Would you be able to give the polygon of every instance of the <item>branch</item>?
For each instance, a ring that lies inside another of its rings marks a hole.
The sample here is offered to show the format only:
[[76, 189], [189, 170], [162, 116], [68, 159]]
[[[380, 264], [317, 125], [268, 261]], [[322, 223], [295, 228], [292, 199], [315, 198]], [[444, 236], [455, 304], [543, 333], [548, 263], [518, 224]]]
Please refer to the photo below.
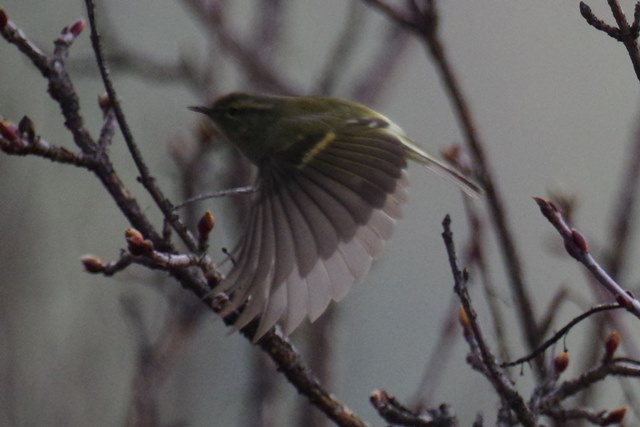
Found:
[[190, 250], [197, 251], [197, 244], [190, 232], [175, 213], [171, 203], [157, 186], [154, 179], [145, 163], [134, 139], [123, 112], [105, 62], [95, 17], [95, 5], [93, 0], [85, 0], [91, 31], [91, 40], [97, 63], [104, 85], [121, 131], [132, 158], [140, 174], [139, 180], [152, 197], [164, 216], [167, 222], [169, 222]]
[[407, 12], [389, 4], [382, 0], [362, 0], [366, 3], [378, 9], [395, 22], [401, 26], [407, 27], [412, 30], [417, 30], [412, 16]]
[[564, 424], [567, 422], [578, 420], [585, 420], [594, 425], [605, 426], [616, 424], [620, 424], [623, 420], [626, 413], [626, 407], [622, 407], [611, 411], [596, 411], [589, 408], [578, 408], [565, 410], [556, 408], [544, 411], [544, 413], [552, 418], [557, 422]]
[[350, 97], [355, 100], [368, 105], [376, 104], [387, 86], [392, 74], [402, 62], [400, 58], [407, 50], [410, 45], [410, 33], [401, 27], [395, 25], [387, 29], [377, 54], [359, 75], [357, 81], [352, 84], [354, 88], [350, 92]]
[[510, 367], [529, 362], [541, 354], [567, 334], [575, 326], [582, 321], [594, 314], [604, 311], [616, 310], [624, 307], [617, 303], [612, 304], [605, 304], [594, 307], [576, 317], [547, 340], [539, 347], [535, 351], [528, 355], [511, 362], [507, 362], [500, 365], [500, 367]]
[[[69, 164], [91, 170], [96, 166], [97, 162], [94, 156], [87, 156], [82, 153], [74, 153], [63, 147], [59, 147], [51, 144], [39, 136], [34, 134], [33, 126], [30, 131], [21, 131], [20, 126], [17, 127], [10, 122], [0, 120], [0, 150], [7, 154], [21, 156], [33, 155], [45, 158], [57, 163], [65, 164]], [[31, 122], [27, 116], [24, 116], [20, 123], [27, 121]]]
[[222, 7], [217, 1], [211, 2], [199, 0], [183, 0], [184, 4], [194, 12], [194, 16], [206, 26], [207, 31], [217, 38], [222, 49], [241, 64], [241, 69], [246, 73], [248, 78], [260, 85], [265, 89], [287, 95], [303, 93], [298, 88], [294, 88], [283, 80], [277, 70], [264, 61], [260, 53], [245, 43], [225, 25], [222, 13]]
[[588, 244], [584, 236], [575, 229], [570, 228], [567, 224], [558, 208], [551, 202], [542, 198], [536, 197], [534, 199], [540, 208], [541, 212], [560, 234], [564, 240], [565, 248], [570, 255], [585, 266], [592, 274], [598, 282], [604, 286], [616, 299], [617, 303], [625, 308], [640, 319], [640, 302], [633, 297], [616, 282], [596, 261], [589, 252]]
[[[363, 427], [367, 425], [348, 408], [322, 387], [311, 371], [304, 363], [302, 358], [286, 338], [273, 330], [260, 339], [257, 344], [276, 364], [278, 368], [296, 388], [304, 396], [340, 426]], [[88, 271], [94, 273], [102, 273], [119, 271], [132, 263], [138, 263], [154, 269], [164, 270], [179, 278], [186, 272], [188, 267], [196, 267], [202, 270], [210, 282], [210, 288], [215, 288], [220, 278], [208, 257], [201, 257], [190, 254], [163, 253], [156, 250], [150, 240], [146, 239], [136, 230], [130, 229], [125, 233], [129, 255], [123, 256], [114, 263], [104, 264], [96, 257], [88, 256], [83, 258], [83, 263]], [[218, 314], [227, 302], [222, 295], [200, 288], [196, 293], [207, 306]], [[240, 331], [251, 342], [258, 323], [254, 321]], [[228, 324], [234, 324], [237, 313], [232, 313], [223, 320]], [[108, 265], [112, 266], [112, 270], [107, 270]]]
[[[435, 0], [429, 1], [422, 11], [416, 6], [412, 8], [413, 16], [408, 15], [408, 12], [401, 11], [380, 0], [364, 0], [368, 3], [374, 5], [392, 19], [420, 36], [436, 66], [451, 101], [458, 120], [464, 134], [466, 142], [480, 173], [479, 177], [484, 188], [491, 217], [496, 229], [500, 249], [505, 260], [517, 308], [522, 330], [524, 331], [529, 348], [534, 350], [540, 339], [531, 298], [524, 280], [520, 258], [513, 236], [507, 221], [506, 209], [497, 187], [496, 180], [492, 175], [492, 170], [468, 103], [463, 93], [457, 77], [451, 65], [437, 30], [438, 18]], [[541, 362], [537, 365], [539, 370], [543, 369]]]
[[361, 5], [357, 2], [352, 2], [349, 8], [348, 15], [343, 25], [343, 27], [331, 52], [327, 57], [323, 70], [321, 73], [313, 93], [326, 96], [331, 95], [334, 91], [338, 80], [343, 73], [348, 64], [348, 60], [353, 56], [352, 54], [361, 39], [362, 32], [365, 27], [362, 22], [364, 16], [361, 12]]
[[568, 380], [562, 383], [541, 401], [541, 407], [552, 407], [564, 400], [575, 395], [579, 392], [606, 378], [611, 375], [637, 378], [640, 377], [640, 369], [613, 360], [609, 362], [605, 362], [594, 368], [584, 373], [577, 378], [572, 380]]
[[507, 404], [509, 409], [513, 411], [524, 426], [533, 427], [537, 425], [535, 417], [528, 408], [524, 400], [498, 366], [493, 355], [486, 344], [465, 285], [467, 278], [466, 274], [459, 270], [453, 237], [450, 227], [451, 220], [448, 214], [442, 224], [444, 229], [442, 236], [445, 244], [454, 281], [454, 290], [460, 299], [464, 316], [464, 322], [465, 338], [478, 348], [483, 370], [499, 395]]
[[[348, 427], [367, 427], [365, 423], [349, 408], [337, 400], [321, 386], [311, 371], [304, 363], [301, 357], [288, 340], [272, 330], [261, 338], [257, 343], [269, 356], [276, 364], [278, 368], [297, 389], [302, 394], [308, 398], [310, 402], [317, 407], [339, 426]], [[240, 332], [251, 341], [258, 322], [254, 322]]]
[[[202, 271], [202, 265], [196, 262], [197, 268], [184, 266], [193, 264], [194, 258], [178, 265], [173, 265], [175, 250], [170, 243], [163, 240], [142, 212], [137, 202], [126, 189], [112, 165], [106, 153], [98, 151], [101, 145], [97, 144], [86, 129], [79, 108], [79, 101], [73, 85], [65, 69], [65, 60], [71, 43], [84, 27], [84, 23], [79, 21], [64, 29], [57, 41], [53, 59], [49, 59], [41, 53], [7, 17], [6, 13], [0, 9], [0, 33], [8, 42], [17, 46], [34, 64], [49, 83], [49, 94], [60, 106], [65, 120], [65, 124], [72, 134], [75, 142], [82, 150], [84, 155], [99, 154], [99, 160], [92, 170], [104, 185], [132, 226], [139, 230], [143, 236], [141, 244], [145, 247], [147, 241], [163, 251], [165, 256], [153, 261], [158, 265], [159, 261], [167, 263], [163, 267], [185, 288], [190, 290], [210, 309], [215, 311], [220, 309], [219, 302], [211, 293], [211, 287], [215, 286], [221, 277], [214, 270], [205, 276]], [[305, 395], [314, 404], [340, 425], [347, 426], [362, 426], [366, 425], [352, 411], [333, 397], [321, 387], [308, 368], [303, 364], [299, 355], [287, 340], [273, 332], [270, 332], [260, 340], [260, 346], [276, 363], [278, 367], [301, 394]], [[141, 253], [131, 258], [123, 256], [116, 262], [104, 264], [97, 257], [84, 257], [83, 262], [87, 270], [96, 269], [105, 274], [112, 274], [125, 268]], [[93, 25], [94, 37], [97, 57], [101, 57], [101, 53], [93, 16], [93, 2], [86, 0]], [[117, 116], [117, 98], [112, 86], [109, 95], [111, 104]], [[105, 85], [109, 88], [110, 84], [107, 71], [103, 63], [102, 72], [106, 74]], [[251, 341], [252, 334], [246, 334]], [[105, 145], [108, 137], [105, 133]]]
[[640, 3], [636, 3], [634, 11], [634, 22], [630, 26], [621, 7], [617, 0], [607, 0], [615, 20], [619, 28], [612, 27], [594, 15], [590, 7], [581, 1], [579, 6], [581, 15], [584, 17], [588, 24], [600, 31], [602, 31], [623, 44], [627, 50], [635, 72], [637, 80], [640, 80], [640, 54], [638, 47], [637, 39], [640, 34]]
[[629, 145], [626, 157], [626, 164], [620, 181], [615, 210], [611, 216], [613, 220], [610, 226], [611, 239], [606, 253], [607, 261], [605, 265], [608, 271], [613, 278], [620, 280], [624, 269], [628, 261], [629, 253], [628, 249], [634, 229], [637, 218], [636, 212], [638, 200], [638, 184], [640, 180], [640, 123], [635, 130], [633, 138]]
[[[69, 48], [74, 40], [84, 30], [84, 21], [79, 20], [64, 28], [56, 40], [54, 54], [52, 58], [47, 57], [31, 42], [27, 38], [23, 32], [7, 19], [6, 13], [0, 9], [0, 35], [11, 44], [17, 46], [20, 51], [28, 57], [48, 82], [48, 90], [51, 98], [59, 104], [65, 121], [65, 125], [72, 135], [74, 142], [82, 151], [84, 156], [94, 156], [100, 154], [100, 147], [93, 139], [84, 125], [84, 121], [79, 108], [79, 100], [73, 84], [65, 68], [65, 63]], [[120, 209], [134, 227], [150, 238], [161, 242], [158, 234], [143, 213], [137, 202], [123, 184], [107, 156], [101, 154], [100, 161], [91, 169], [103, 184]]]
[[436, 410], [429, 410], [427, 414], [417, 414], [404, 406], [393, 397], [383, 390], [374, 390], [370, 397], [370, 401], [381, 417], [387, 422], [396, 426], [431, 427], [450, 427], [457, 426], [457, 421], [455, 417], [449, 413], [449, 409], [446, 405], [442, 405]]

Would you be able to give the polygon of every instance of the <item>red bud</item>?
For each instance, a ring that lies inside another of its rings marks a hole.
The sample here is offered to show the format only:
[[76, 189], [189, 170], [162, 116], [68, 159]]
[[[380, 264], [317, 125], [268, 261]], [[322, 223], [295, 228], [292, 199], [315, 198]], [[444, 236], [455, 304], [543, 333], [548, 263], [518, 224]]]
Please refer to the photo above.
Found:
[[4, 27], [7, 25], [8, 21], [8, 17], [5, 11], [1, 8], [0, 9], [0, 30], [5, 28]]
[[68, 31], [75, 36], [78, 36], [84, 29], [86, 25], [84, 20], [83, 19], [79, 19], [73, 23], [69, 28], [68, 26]]
[[11, 123], [7, 121], [1, 120], [0, 121], [0, 134], [4, 138], [9, 141], [14, 141], [18, 140], [18, 137], [16, 131], [16, 127]]
[[551, 201], [547, 199], [540, 197], [533, 197], [534, 200], [538, 205], [540, 209], [545, 216], [559, 212], [559, 210], [557, 206]]
[[605, 342], [605, 356], [607, 359], [611, 358], [616, 351], [619, 346], [621, 339], [621, 335], [616, 331], [612, 331], [608, 336]]
[[573, 241], [583, 252], [587, 252], [589, 251], [588, 244], [585, 237], [578, 231], [576, 229], [572, 229], [571, 232], [571, 236]]
[[200, 219], [198, 223], [198, 230], [200, 237], [206, 239], [209, 234], [215, 226], [215, 219], [211, 211], [207, 210]]
[[623, 420], [626, 414], [626, 410], [628, 409], [624, 406], [610, 411], [604, 419], [601, 425], [620, 424]]
[[144, 239], [143, 235], [139, 231], [132, 228], [128, 228], [125, 233], [125, 238], [128, 244], [128, 249], [131, 254], [135, 256], [140, 255], [146, 254], [154, 250], [153, 244], [151, 241]]
[[104, 265], [101, 259], [95, 256], [91, 255], [86, 255], [81, 258], [82, 263], [87, 272], [92, 273], [99, 273], [104, 271]]
[[553, 363], [555, 371], [558, 374], [562, 373], [568, 367], [569, 361], [569, 356], [568, 352], [563, 352], [554, 358]]

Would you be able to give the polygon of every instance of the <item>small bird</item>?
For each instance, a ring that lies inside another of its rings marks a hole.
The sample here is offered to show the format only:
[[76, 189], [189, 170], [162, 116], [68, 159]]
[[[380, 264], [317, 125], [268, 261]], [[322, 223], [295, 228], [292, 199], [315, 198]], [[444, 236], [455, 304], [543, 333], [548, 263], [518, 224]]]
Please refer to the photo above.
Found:
[[238, 331], [259, 316], [260, 321], [254, 337], [254, 343], [280, 321], [287, 336], [307, 317], [313, 322], [325, 311], [331, 301], [341, 301], [353, 284], [366, 276], [373, 260], [379, 257], [397, 219], [401, 218], [401, 207], [407, 200], [407, 159], [413, 160], [451, 178], [470, 194], [480, 193], [478, 187], [460, 173], [437, 160], [422, 150], [393, 122], [381, 114], [361, 104], [338, 98], [307, 96], [295, 97], [254, 95], [242, 93], [233, 93], [220, 98], [209, 107], [199, 106], [189, 108], [208, 116], [222, 135], [257, 167], [256, 188], [241, 238], [232, 253], [234, 264], [220, 286], [230, 299], [220, 314], [224, 317], [245, 305], [233, 328]]

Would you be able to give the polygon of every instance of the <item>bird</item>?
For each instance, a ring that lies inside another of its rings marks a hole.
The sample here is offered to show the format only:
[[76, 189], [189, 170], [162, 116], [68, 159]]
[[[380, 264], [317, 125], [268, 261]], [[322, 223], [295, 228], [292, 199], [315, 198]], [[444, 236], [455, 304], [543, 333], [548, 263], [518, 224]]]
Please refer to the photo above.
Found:
[[214, 292], [224, 292], [229, 300], [219, 314], [223, 317], [241, 309], [232, 330], [240, 330], [258, 317], [259, 322], [252, 341], [257, 341], [278, 322], [286, 335], [290, 335], [306, 317], [312, 322], [322, 315], [332, 301], [340, 301], [354, 284], [366, 276], [374, 260], [380, 257], [407, 200], [409, 183], [406, 169], [408, 160], [415, 161], [456, 182], [470, 195], [482, 192], [474, 182], [421, 149], [400, 127], [383, 115], [361, 104], [341, 98], [314, 96], [274, 96], [234, 92], [219, 98], [212, 105], [188, 107], [194, 111], [206, 115], [221, 134], [257, 168], [254, 192], [240, 238], [230, 254], [234, 264]]

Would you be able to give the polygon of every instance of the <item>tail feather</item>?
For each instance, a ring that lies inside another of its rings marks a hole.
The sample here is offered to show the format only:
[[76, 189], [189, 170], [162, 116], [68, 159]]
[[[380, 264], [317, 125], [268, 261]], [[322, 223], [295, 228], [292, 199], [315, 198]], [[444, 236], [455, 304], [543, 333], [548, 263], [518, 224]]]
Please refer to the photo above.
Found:
[[411, 159], [423, 165], [442, 177], [450, 180], [457, 185], [467, 194], [474, 197], [478, 197], [483, 194], [482, 189], [475, 183], [453, 167], [447, 165], [421, 149], [417, 145], [407, 138], [402, 141], [407, 149], [407, 156]]

